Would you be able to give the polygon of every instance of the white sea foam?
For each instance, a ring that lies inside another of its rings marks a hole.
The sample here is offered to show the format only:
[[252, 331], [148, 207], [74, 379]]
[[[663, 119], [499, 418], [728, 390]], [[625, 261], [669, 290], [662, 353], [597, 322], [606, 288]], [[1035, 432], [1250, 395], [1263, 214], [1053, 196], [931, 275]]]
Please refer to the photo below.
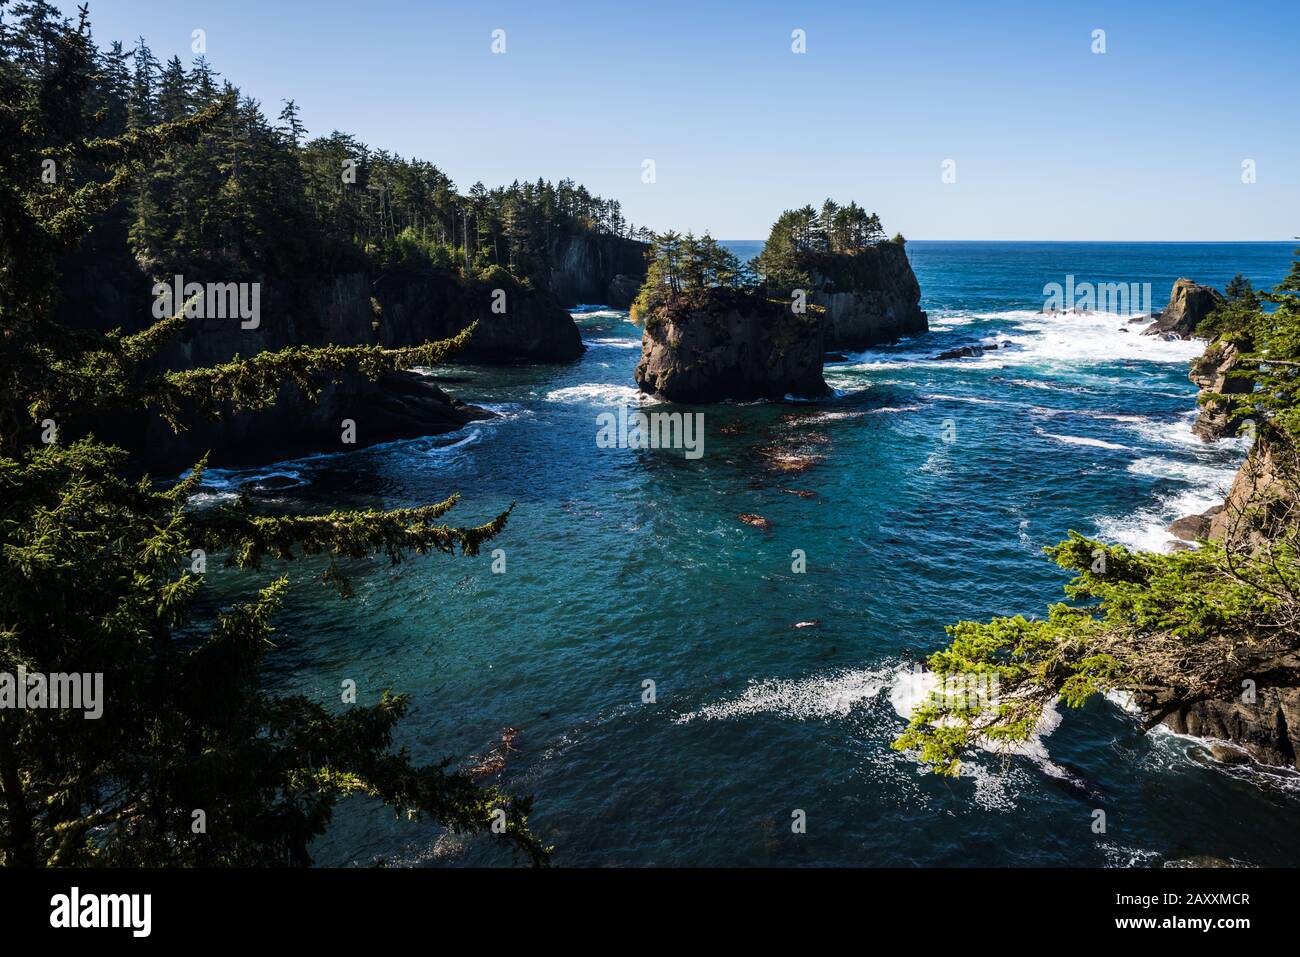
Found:
[[1100, 448], [1110, 450], [1127, 450], [1127, 446], [1094, 438], [1061, 434], [1049, 433], [1039, 429], [1035, 429], [1035, 433], [1063, 444]]
[[600, 347], [624, 349], [639, 349], [641, 346], [641, 341], [637, 339], [620, 337], [600, 337], [586, 340], [586, 344], [590, 347]]
[[932, 400], [958, 402], [982, 405], [1020, 407], [1022, 403], [1004, 400], [999, 400], [968, 396], [960, 396], [936, 393], [925, 395], [924, 398]]
[[1043, 365], [1051, 367], [1072, 367], [1089, 364], [1111, 364], [1118, 361], [1137, 361], [1167, 364], [1187, 364], [1203, 352], [1204, 343], [1197, 340], [1166, 341], [1158, 337], [1141, 335], [1142, 325], [1128, 323], [1129, 317], [1112, 313], [1052, 314], [1030, 312], [1017, 315], [1018, 331], [1006, 337], [1019, 349], [997, 351], [997, 355], [1009, 363]]
[[478, 407], [494, 413], [497, 418], [491, 419], [478, 420], [479, 425], [491, 425], [520, 418], [534, 416], [534, 411], [518, 403], [509, 402], [499, 403], [475, 402], [474, 404]]
[[1205, 443], [1191, 429], [1199, 412], [1194, 409], [1173, 420], [1140, 419], [1126, 424], [1150, 443], [1181, 448], [1200, 455], [1221, 457], [1226, 451], [1245, 455], [1253, 439], [1250, 435], [1241, 435], [1219, 440], [1213, 443]]
[[685, 724], [697, 719], [710, 720], [726, 720], [766, 713], [771, 713], [797, 720], [813, 720], [847, 716], [855, 707], [879, 695], [886, 685], [892, 673], [890, 668], [845, 670], [801, 679], [771, 679], [755, 680], [738, 696], [708, 705], [678, 717], [676, 723]]
[[1178, 518], [1202, 513], [1223, 501], [1225, 492], [1198, 488], [1159, 497], [1155, 502], [1130, 514], [1121, 516], [1103, 516], [1096, 518], [1097, 537], [1105, 542], [1122, 545], [1131, 550], [1158, 552], [1167, 550], [1177, 539], [1168, 530], [1168, 526]]
[[1236, 464], [1217, 464], [1156, 456], [1146, 456], [1135, 460], [1129, 464], [1128, 469], [1132, 473], [1191, 484], [1205, 490], [1217, 493], [1221, 499], [1230, 486], [1237, 469]]
[[546, 401], [559, 402], [591, 402], [607, 406], [649, 404], [655, 401], [652, 397], [631, 386], [608, 383], [587, 383], [580, 385], [567, 387], [550, 391], [545, 396]]
[[[1033, 732], [1027, 741], [1015, 744], [981, 739], [974, 742], [975, 747], [982, 751], [1001, 756], [1017, 755], [1026, 758], [1042, 773], [1081, 788], [1085, 784], [1051, 761], [1044, 740], [1058, 728], [1062, 719], [1054, 702], [1045, 706]], [[973, 803], [987, 810], [1012, 810], [1016, 806], [1019, 792], [1029, 784], [1015, 767], [990, 767], [978, 761], [963, 760], [959, 774], [974, 783]], [[897, 669], [889, 694], [889, 701], [899, 716], [910, 721], [917, 706], [925, 702], [939, 685], [938, 675], [919, 667]]]

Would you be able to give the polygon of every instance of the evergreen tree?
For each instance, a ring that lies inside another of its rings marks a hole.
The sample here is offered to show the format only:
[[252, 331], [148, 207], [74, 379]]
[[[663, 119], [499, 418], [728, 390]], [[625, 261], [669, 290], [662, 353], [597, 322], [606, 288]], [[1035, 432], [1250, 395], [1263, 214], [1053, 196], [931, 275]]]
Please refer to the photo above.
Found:
[[[331, 710], [301, 697], [268, 695], [258, 677], [274, 633], [272, 617], [288, 586], [280, 577], [210, 620], [196, 612], [205, 579], [192, 562], [196, 548], [251, 570], [308, 553], [350, 558], [379, 552], [395, 560], [432, 551], [472, 554], [504, 529], [509, 512], [467, 529], [442, 523], [457, 499], [398, 511], [261, 516], [243, 505], [199, 512], [190, 507], [204, 466], [179, 483], [151, 482], [122, 451], [84, 434], [78, 424], [88, 412], [135, 416], [155, 409], [181, 428], [185, 407], [266, 409], [287, 378], [314, 392], [322, 380], [353, 369], [374, 376], [389, 370], [436, 363], [469, 337], [400, 350], [360, 347], [293, 348], [207, 368], [152, 372], [158, 350], [188, 329], [184, 309], [135, 335], [90, 333], [62, 325], [54, 316], [60, 261], [159, 155], [182, 157], [208, 136], [236, 132], [252, 157], [227, 159], [226, 181], [245, 184], [272, 173], [256, 154], [276, 137], [257, 123], [255, 106], [229, 95], [178, 122], [148, 123], [154, 104], [148, 55], [138, 48], [131, 131], [111, 138], [85, 136], [95, 60], [84, 23], [55, 32], [39, 65], [0, 61], [0, 551], [0, 673], [103, 674], [102, 717], [92, 721], [69, 709], [0, 709], [0, 863], [8, 865], [299, 865], [309, 863], [308, 846], [328, 825], [338, 799], [360, 794], [459, 832], [489, 832], [538, 864], [548, 853], [526, 826], [527, 800], [515, 800], [442, 765], [418, 765], [390, 742], [408, 701], [386, 693], [378, 703]], [[54, 183], [42, 182], [38, 171], [48, 155], [66, 172]], [[268, 202], [274, 197], [252, 190], [232, 201]]]

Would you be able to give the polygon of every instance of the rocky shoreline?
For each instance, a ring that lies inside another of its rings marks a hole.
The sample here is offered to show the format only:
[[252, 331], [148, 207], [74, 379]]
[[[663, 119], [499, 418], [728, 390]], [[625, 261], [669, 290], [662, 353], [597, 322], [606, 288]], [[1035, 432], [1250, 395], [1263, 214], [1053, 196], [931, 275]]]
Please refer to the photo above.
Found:
[[[302, 274], [260, 282], [261, 316], [252, 329], [230, 320], [196, 320], [156, 358], [153, 373], [216, 365], [244, 356], [298, 346], [357, 345], [397, 348], [454, 337], [472, 322], [478, 324], [467, 345], [449, 361], [464, 364], [562, 363], [576, 360], [585, 350], [577, 325], [566, 306], [591, 301], [628, 305], [645, 271], [644, 243], [616, 236], [567, 236], [555, 240], [551, 283], [543, 289], [521, 282], [499, 267], [468, 280], [451, 271], [422, 269]], [[277, 405], [257, 414], [186, 415], [187, 431], [177, 435], [157, 416], [144, 425], [127, 426], [110, 418], [91, 423], [94, 433], [134, 451], [152, 472], [171, 472], [187, 468], [206, 452], [213, 466], [241, 466], [449, 431], [493, 413], [463, 405], [418, 373], [398, 373], [373, 382], [358, 374], [322, 381], [319, 401], [310, 401], [295, 384], [284, 387]], [[62, 292], [68, 320], [82, 327], [139, 331], [152, 322], [151, 279], [135, 260], [127, 259], [72, 270]], [[342, 445], [343, 420], [355, 422], [354, 445]]]
[[[1256, 686], [1234, 699], [1198, 701], [1171, 707], [1168, 695], [1151, 691], [1135, 699], [1146, 714], [1164, 714], [1161, 723], [1176, 733], [1208, 739], [1212, 758], [1224, 764], [1252, 760], [1264, 765], [1300, 770], [1300, 687], [1293, 686], [1300, 671], [1300, 657], [1289, 654], [1270, 662], [1254, 680]], [[1253, 548], [1270, 538], [1269, 500], [1281, 486], [1273, 449], [1263, 437], [1256, 437], [1246, 460], [1241, 465], [1224, 502], [1201, 513], [1176, 519], [1167, 530], [1179, 540], [1174, 548], [1190, 548], [1196, 541], [1209, 540]], [[1217, 396], [1249, 393], [1253, 387], [1249, 379], [1234, 374], [1240, 357], [1236, 345], [1216, 339], [1208, 342], [1204, 354], [1193, 364], [1188, 377], [1200, 387], [1199, 413], [1192, 430], [1203, 442], [1212, 443], [1235, 436], [1244, 422], [1227, 410]], [[1173, 287], [1169, 306], [1144, 333], [1190, 338], [1200, 322], [1225, 301], [1218, 291], [1180, 278]], [[1215, 742], [1230, 742], [1233, 747], [1215, 746]]]

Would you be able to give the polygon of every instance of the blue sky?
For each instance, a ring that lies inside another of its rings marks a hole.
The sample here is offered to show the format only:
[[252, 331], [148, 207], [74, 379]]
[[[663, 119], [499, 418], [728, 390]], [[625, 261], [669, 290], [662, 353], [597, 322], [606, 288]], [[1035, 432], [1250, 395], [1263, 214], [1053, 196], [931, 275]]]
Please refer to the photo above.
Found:
[[[739, 238], [761, 238], [780, 210], [832, 197], [879, 211], [886, 229], [916, 239], [1164, 240], [1284, 240], [1300, 234], [1300, 127], [1296, 123], [1300, 3], [1291, 2], [858, 2], [708, 3], [704, 2], [448, 3], [407, 0], [89, 0], [97, 41], [145, 36], [158, 56], [190, 58], [191, 30], [203, 28], [213, 66], [275, 113], [284, 97], [297, 99], [310, 133], [348, 130], [373, 146], [433, 161], [460, 185], [568, 176], [621, 203], [633, 223]], [[791, 53], [791, 30], [806, 30], [807, 53]], [[506, 30], [506, 54], [491, 53], [492, 30]], [[1255, 160], [1256, 183], [1242, 184], [1242, 162]], [[644, 159], [655, 160], [656, 183], [641, 182]], [[1091, 52], [1095, 29], [1105, 30], [1106, 53]], [[942, 182], [942, 163], [955, 160], [956, 182]]]

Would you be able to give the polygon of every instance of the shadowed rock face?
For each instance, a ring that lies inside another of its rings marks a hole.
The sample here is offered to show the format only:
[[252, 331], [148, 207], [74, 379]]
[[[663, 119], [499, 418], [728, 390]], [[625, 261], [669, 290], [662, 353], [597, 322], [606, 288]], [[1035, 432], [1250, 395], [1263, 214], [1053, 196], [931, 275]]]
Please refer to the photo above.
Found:
[[[295, 384], [285, 384], [275, 407], [259, 413], [224, 413], [212, 420], [194, 417], [195, 426], [177, 436], [159, 419], [152, 420], [139, 435], [119, 436], [123, 441], [138, 449], [149, 470], [163, 474], [176, 473], [191, 467], [204, 453], [210, 453], [209, 465], [227, 467], [249, 466], [320, 453], [343, 452], [384, 442], [442, 434], [459, 429], [470, 422], [495, 417], [494, 413], [454, 400], [427, 377], [413, 372], [396, 372], [371, 381], [358, 374], [347, 374], [338, 383], [326, 385], [315, 403], [307, 398]], [[353, 421], [355, 442], [344, 444], [343, 421]]]
[[714, 402], [729, 399], [779, 398], [789, 395], [805, 397], [820, 396], [830, 392], [822, 376], [823, 340], [822, 317], [814, 311], [796, 315], [786, 303], [769, 301], [751, 292], [712, 288], [703, 292], [676, 296], [644, 317], [642, 357], [634, 375], [641, 390], [673, 401]]
[[479, 323], [469, 343], [453, 360], [474, 363], [554, 362], [575, 360], [584, 350], [575, 321], [550, 292], [525, 288], [503, 278], [500, 288], [504, 293], [504, 313], [493, 312], [493, 281], [460, 282], [436, 276], [388, 277], [376, 280], [373, 291], [382, 313], [378, 319], [378, 342], [387, 347], [407, 346], [453, 337], [472, 321]]
[[647, 271], [646, 253], [648, 244], [622, 237], [589, 235], [585, 236], [562, 236], [552, 241], [549, 287], [563, 306], [586, 304], [605, 304], [615, 308], [627, 308], [634, 299]]
[[[1286, 683], [1294, 684], [1300, 661], [1293, 657], [1275, 662], [1279, 670], [1275, 678], [1264, 674], [1258, 677], [1253, 701], [1239, 699], [1204, 701], [1178, 707], [1161, 722], [1177, 733], [1230, 741], [1244, 748], [1251, 758], [1264, 764], [1300, 768], [1300, 688], [1287, 687]], [[1156, 710], [1162, 703], [1162, 695], [1142, 697], [1139, 702], [1147, 709]]]
[[1200, 285], [1189, 279], [1179, 278], [1172, 287], [1169, 303], [1154, 323], [1143, 330], [1143, 335], [1158, 335], [1183, 339], [1190, 339], [1200, 322], [1224, 302], [1222, 295], [1212, 287]]
[[[259, 323], [248, 330], [232, 319], [195, 320], [160, 353], [156, 368], [178, 370], [224, 363], [234, 358], [295, 346], [350, 345], [406, 346], [452, 337], [477, 318], [479, 325], [469, 344], [453, 361], [486, 363], [572, 360], [584, 351], [576, 324], [549, 291], [529, 289], [504, 279], [506, 313], [492, 313], [494, 282], [463, 282], [451, 274], [386, 275], [380, 278], [356, 272], [262, 279]], [[279, 404], [260, 413], [184, 416], [189, 430], [176, 436], [158, 417], [134, 425], [108, 420], [88, 423], [95, 433], [136, 452], [151, 471], [162, 473], [184, 470], [209, 451], [211, 465], [251, 465], [314, 453], [341, 451], [385, 441], [445, 433], [491, 413], [461, 404], [419, 374], [398, 373], [374, 382], [354, 374], [324, 385], [319, 403], [310, 402], [295, 385], [284, 386]], [[93, 280], [97, 298], [87, 312], [86, 325], [116, 324], [134, 332], [152, 323], [152, 279], [134, 266], [128, 270], [82, 278], [83, 288]], [[342, 420], [355, 421], [356, 445], [342, 444]]]
[[888, 241], [853, 254], [812, 254], [806, 262], [813, 285], [808, 300], [825, 308], [826, 349], [857, 350], [928, 331], [927, 315], [919, 307], [921, 291], [902, 244]]

